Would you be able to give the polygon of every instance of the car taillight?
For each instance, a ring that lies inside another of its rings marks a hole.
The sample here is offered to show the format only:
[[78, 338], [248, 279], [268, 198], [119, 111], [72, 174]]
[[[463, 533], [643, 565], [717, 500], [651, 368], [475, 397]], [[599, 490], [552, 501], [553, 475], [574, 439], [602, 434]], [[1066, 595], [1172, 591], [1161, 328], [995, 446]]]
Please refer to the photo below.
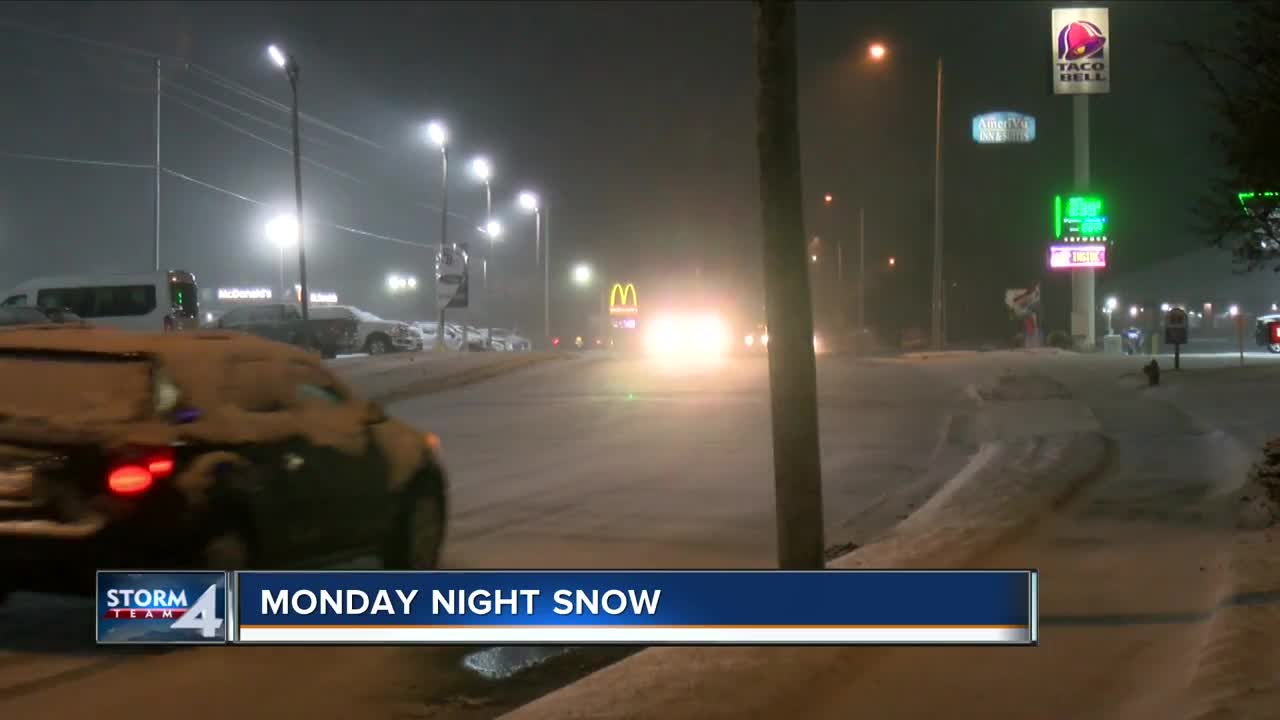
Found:
[[127, 457], [112, 464], [107, 476], [107, 485], [109, 490], [116, 495], [129, 496], [144, 492], [152, 486], [155, 481], [172, 475], [175, 468], [175, 461], [172, 448], [157, 448], [132, 453]]
[[555, 346], [559, 346], [560, 344], [560, 338], [558, 337], [554, 337], [552, 341], [552, 345]]

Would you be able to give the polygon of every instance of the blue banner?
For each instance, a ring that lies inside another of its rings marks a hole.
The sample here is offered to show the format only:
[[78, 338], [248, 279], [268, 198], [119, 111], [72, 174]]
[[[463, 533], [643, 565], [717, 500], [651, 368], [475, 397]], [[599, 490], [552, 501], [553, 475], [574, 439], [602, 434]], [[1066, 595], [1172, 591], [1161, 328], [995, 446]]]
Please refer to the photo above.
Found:
[[96, 602], [96, 635], [99, 644], [225, 644], [229, 638], [229, 621], [226, 610], [230, 607], [226, 572], [161, 572], [99, 571], [97, 575]]
[[233, 639], [241, 642], [608, 643], [744, 644], [959, 643], [1027, 644], [1035, 642], [1035, 574], [1031, 571], [556, 571], [439, 571], [435, 572], [243, 572], [236, 575], [235, 617], [239, 621]]

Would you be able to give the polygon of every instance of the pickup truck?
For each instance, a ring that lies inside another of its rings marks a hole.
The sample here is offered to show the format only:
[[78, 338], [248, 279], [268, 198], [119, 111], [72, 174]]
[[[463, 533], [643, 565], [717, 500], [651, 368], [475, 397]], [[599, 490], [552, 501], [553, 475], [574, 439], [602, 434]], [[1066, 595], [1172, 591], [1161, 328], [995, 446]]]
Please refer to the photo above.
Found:
[[304, 323], [299, 306], [277, 303], [234, 308], [220, 317], [215, 325], [220, 328], [234, 330], [308, 349], [319, 350], [322, 357], [327, 359], [335, 357], [340, 353], [356, 351], [359, 336], [357, 324], [353, 319], [311, 317]]

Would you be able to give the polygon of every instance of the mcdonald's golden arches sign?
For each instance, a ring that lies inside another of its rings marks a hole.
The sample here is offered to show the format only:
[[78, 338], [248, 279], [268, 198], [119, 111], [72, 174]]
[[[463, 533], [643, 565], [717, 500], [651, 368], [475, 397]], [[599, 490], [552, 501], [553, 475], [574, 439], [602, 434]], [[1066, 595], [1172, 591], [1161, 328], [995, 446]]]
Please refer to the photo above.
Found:
[[609, 300], [609, 315], [633, 315], [638, 313], [638, 301], [635, 286], [630, 283], [614, 283], [610, 291]]

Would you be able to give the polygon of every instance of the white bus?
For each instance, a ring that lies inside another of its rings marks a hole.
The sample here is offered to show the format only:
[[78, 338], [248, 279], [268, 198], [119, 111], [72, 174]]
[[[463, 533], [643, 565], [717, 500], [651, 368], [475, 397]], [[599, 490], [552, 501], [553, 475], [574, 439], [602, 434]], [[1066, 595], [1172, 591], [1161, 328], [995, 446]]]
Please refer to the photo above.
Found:
[[198, 290], [194, 275], [186, 271], [172, 270], [132, 274], [46, 277], [29, 280], [12, 289], [0, 302], [0, 306], [34, 306], [69, 310], [92, 325], [150, 332], [196, 329], [199, 325]]

